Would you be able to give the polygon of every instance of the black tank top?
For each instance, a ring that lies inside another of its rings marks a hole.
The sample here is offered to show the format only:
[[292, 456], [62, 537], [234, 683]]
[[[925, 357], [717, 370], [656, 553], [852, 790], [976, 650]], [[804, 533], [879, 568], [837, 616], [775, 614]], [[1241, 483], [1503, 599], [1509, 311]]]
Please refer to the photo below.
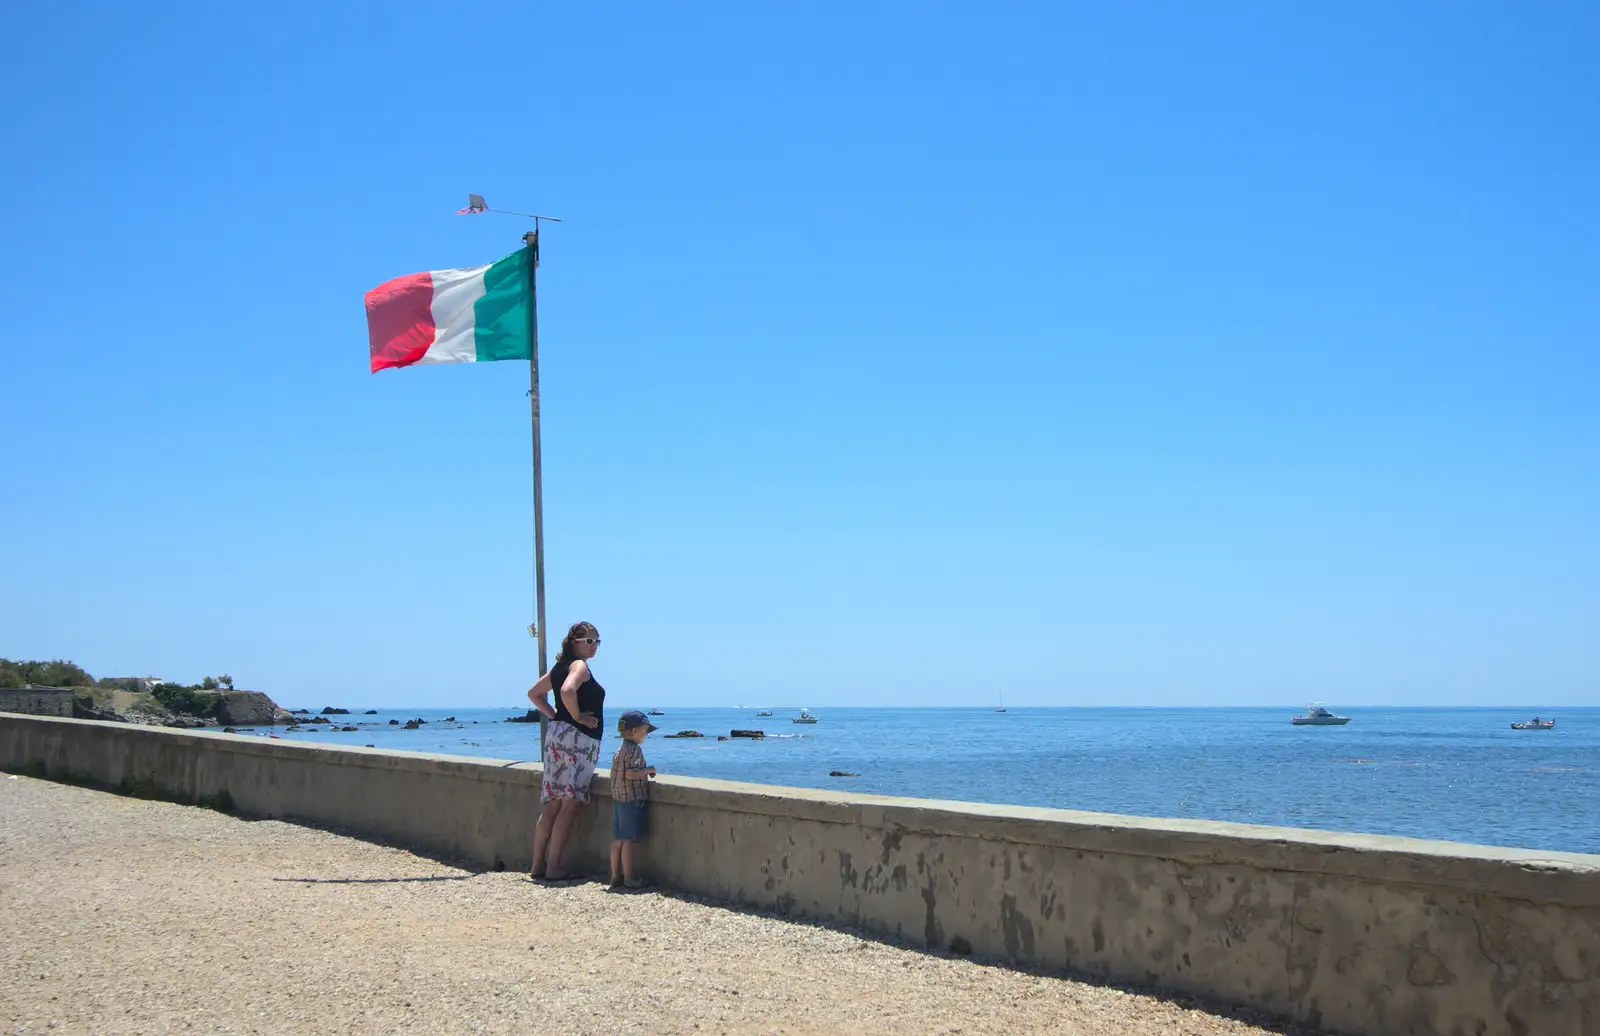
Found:
[[591, 671], [587, 679], [577, 690], [579, 712], [588, 712], [596, 718], [596, 726], [590, 727], [581, 724], [568, 710], [562, 697], [561, 690], [571, 668], [572, 662], [563, 661], [558, 663], [551, 669], [551, 684], [557, 720], [568, 722], [585, 734], [597, 740], [602, 738], [604, 719], [603, 713], [605, 690], [594, 678]]

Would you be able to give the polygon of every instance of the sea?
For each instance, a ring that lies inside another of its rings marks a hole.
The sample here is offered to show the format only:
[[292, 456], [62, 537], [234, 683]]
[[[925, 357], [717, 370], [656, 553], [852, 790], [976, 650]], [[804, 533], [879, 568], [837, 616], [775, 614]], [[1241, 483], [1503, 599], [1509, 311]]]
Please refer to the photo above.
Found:
[[[888, 708], [815, 708], [816, 725], [793, 724], [798, 708], [773, 708], [774, 716], [758, 717], [756, 708], [664, 708], [644, 749], [660, 773], [879, 794], [1407, 836], [1500, 846], [1600, 854], [1600, 708], [1335, 708], [1352, 721], [1343, 727], [1296, 727], [1289, 719], [1303, 710], [1292, 708]], [[328, 717], [356, 731], [276, 732], [285, 739], [516, 760], [537, 760], [537, 724], [505, 722], [525, 709], [380, 709], [369, 715], [352, 707], [352, 715]], [[1557, 720], [1553, 731], [1513, 731], [1510, 724], [1536, 715]], [[716, 739], [736, 728], [765, 730], [765, 740]], [[619, 742], [608, 730], [600, 764], [606, 767]], [[663, 734], [696, 729], [703, 739], [667, 739]], [[427, 721], [411, 731], [401, 725], [413, 717]], [[618, 706], [608, 702], [608, 725], [614, 724]]]

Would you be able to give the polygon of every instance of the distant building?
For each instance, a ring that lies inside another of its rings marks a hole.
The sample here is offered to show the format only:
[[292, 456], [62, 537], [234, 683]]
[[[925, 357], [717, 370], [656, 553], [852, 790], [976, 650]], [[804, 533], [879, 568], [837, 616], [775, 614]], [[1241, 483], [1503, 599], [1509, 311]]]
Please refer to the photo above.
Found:
[[165, 681], [158, 677], [150, 676], [148, 677], [118, 677], [107, 680], [101, 681], [102, 685], [111, 685], [126, 686], [132, 693], [148, 692]]

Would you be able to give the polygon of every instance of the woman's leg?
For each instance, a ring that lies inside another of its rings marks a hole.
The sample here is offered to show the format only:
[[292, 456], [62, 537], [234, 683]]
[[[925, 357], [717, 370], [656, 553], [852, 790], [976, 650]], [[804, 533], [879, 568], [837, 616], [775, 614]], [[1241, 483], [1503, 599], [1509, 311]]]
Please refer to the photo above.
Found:
[[562, 800], [552, 800], [544, 803], [536, 827], [534, 836], [531, 875], [535, 877], [542, 877], [546, 870], [544, 859], [545, 854], [557, 816], [564, 804]]
[[571, 828], [583, 804], [575, 800], [567, 800], [560, 803], [560, 809], [553, 820], [547, 848], [547, 863], [545, 873], [546, 877], [553, 880], [566, 877], [567, 873], [562, 863], [564, 847]]
[[616, 885], [624, 880], [621, 859], [626, 843], [616, 840], [612, 841], [610, 855], [610, 885]]
[[621, 843], [621, 863], [625, 882], [632, 885], [636, 880], [634, 864], [634, 841], [626, 841]]

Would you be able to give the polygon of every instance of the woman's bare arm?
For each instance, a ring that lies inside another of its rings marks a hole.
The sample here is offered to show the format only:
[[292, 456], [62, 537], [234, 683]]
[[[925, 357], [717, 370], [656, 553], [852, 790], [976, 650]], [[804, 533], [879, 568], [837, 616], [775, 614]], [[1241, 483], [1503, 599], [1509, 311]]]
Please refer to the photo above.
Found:
[[528, 698], [535, 709], [548, 718], [556, 717], [556, 711], [549, 701], [549, 695], [552, 688], [550, 674], [546, 673], [528, 690]]
[[561, 699], [569, 714], [585, 726], [593, 726], [599, 721], [593, 714], [579, 712], [578, 690], [587, 680], [589, 675], [586, 662], [580, 659], [573, 662], [560, 690]]

